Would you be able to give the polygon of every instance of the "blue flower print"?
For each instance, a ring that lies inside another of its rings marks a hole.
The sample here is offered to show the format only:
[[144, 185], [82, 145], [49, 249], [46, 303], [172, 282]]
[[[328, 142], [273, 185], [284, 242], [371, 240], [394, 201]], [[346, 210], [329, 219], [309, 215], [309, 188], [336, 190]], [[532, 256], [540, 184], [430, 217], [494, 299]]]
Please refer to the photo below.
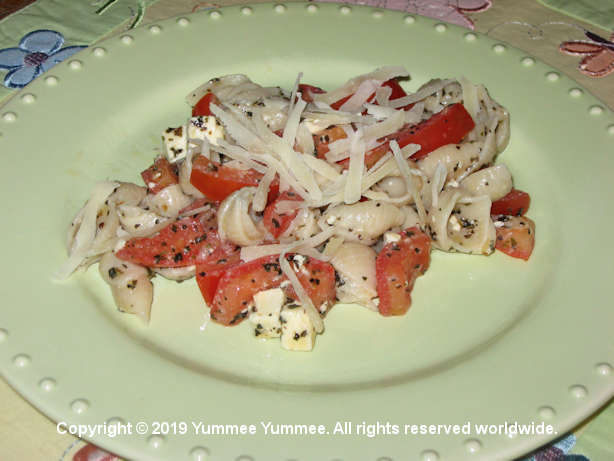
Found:
[[4, 79], [4, 85], [9, 88], [22, 88], [39, 75], [80, 50], [86, 46], [72, 46], [61, 48], [64, 43], [64, 37], [60, 33], [50, 30], [36, 30], [25, 35], [21, 40], [18, 47], [0, 49], [0, 68], [9, 70]]

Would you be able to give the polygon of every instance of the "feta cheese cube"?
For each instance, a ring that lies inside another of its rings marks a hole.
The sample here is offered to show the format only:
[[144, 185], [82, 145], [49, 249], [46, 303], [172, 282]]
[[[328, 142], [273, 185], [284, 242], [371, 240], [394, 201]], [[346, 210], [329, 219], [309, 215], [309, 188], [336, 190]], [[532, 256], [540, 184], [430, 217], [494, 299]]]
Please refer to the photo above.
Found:
[[315, 328], [305, 307], [295, 304], [291, 304], [283, 307], [280, 314], [281, 328], [281, 344], [284, 349], [292, 351], [311, 351], [314, 346], [316, 334]]
[[224, 129], [214, 116], [199, 116], [197, 117], [192, 117], [186, 125], [175, 128], [170, 127], [165, 130], [162, 136], [165, 154], [170, 163], [174, 163], [185, 158], [187, 154], [188, 142], [189, 139], [206, 140], [213, 145], [217, 145], [219, 139], [224, 139]]
[[188, 124], [188, 139], [192, 139], [207, 140], [212, 145], [217, 145], [219, 140], [224, 138], [224, 129], [214, 116], [198, 116], [191, 118]]
[[286, 299], [284, 292], [279, 288], [274, 288], [257, 293], [254, 297], [254, 307], [250, 310], [250, 314], [248, 320], [256, 326], [254, 332], [256, 336], [261, 336], [265, 338], [270, 338], [279, 337], [281, 334], [280, 311]]
[[170, 127], [166, 129], [162, 135], [164, 146], [165, 154], [169, 161], [169, 162], [173, 163], [185, 158], [187, 149], [187, 131], [185, 126], [179, 126], [181, 127], [174, 128]]

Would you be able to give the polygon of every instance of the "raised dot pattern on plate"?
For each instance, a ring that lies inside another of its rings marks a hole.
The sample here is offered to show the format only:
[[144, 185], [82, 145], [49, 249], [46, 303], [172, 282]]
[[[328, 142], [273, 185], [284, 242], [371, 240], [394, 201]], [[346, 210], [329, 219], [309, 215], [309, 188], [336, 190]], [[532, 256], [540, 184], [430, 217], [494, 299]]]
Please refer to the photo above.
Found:
[[551, 82], [555, 82], [559, 80], [560, 76], [557, 72], [555, 72], [551, 71], [553, 72], [548, 72], [546, 75], [547, 80]]
[[22, 102], [26, 104], [30, 104], [34, 102], [36, 98], [32, 93], [27, 93], [21, 96], [21, 98]]
[[70, 68], [74, 70], [78, 70], [82, 68], [83, 64], [80, 60], [76, 60], [70, 60], [68, 64]]
[[13, 362], [16, 367], [20, 368], [24, 368], [28, 366], [30, 364], [31, 360], [29, 356], [25, 354], [18, 354], [13, 358]]
[[479, 440], [475, 439], [470, 439], [466, 441], [465, 441], [464, 445], [467, 452], [472, 454], [477, 452], [481, 449], [482, 445], [482, 444]]
[[185, 26], [189, 25], [190, 21], [188, 18], [183, 17], [177, 19], [177, 23], [181, 26], [185, 27]]
[[421, 453], [421, 461], [438, 461], [439, 459], [439, 455], [436, 451], [432, 450], [426, 450]]
[[94, 56], [99, 57], [103, 57], [106, 53], [106, 49], [102, 47], [97, 47], [93, 49], [93, 52]]
[[[599, 375], [603, 376], [607, 376], [611, 374], [612, 372], [612, 367], [610, 364], [606, 363], [601, 363], [596, 366], [596, 370]], [[614, 128], [614, 126], [611, 126], [611, 128]]]
[[447, 26], [445, 24], [439, 23], [440, 24], [436, 24], [434, 27], [437, 32], [442, 33], [446, 31], [447, 30]]
[[554, 417], [556, 413], [554, 409], [552, 407], [548, 406], [543, 406], [538, 409], [538, 413], [541, 418], [544, 419], [550, 419]]
[[57, 385], [55, 380], [51, 378], [44, 378], [40, 380], [39, 385], [40, 389], [46, 392], [49, 392], [55, 389], [56, 385]]
[[134, 38], [130, 35], [123, 35], [121, 38], [122, 43], [126, 44], [127, 45], [131, 44], [134, 40]]
[[158, 449], [164, 444], [165, 440], [162, 436], [156, 435], [151, 435], [147, 440], [148, 445], [152, 448], [157, 449]]
[[283, 13], [285, 12], [287, 8], [285, 5], [281, 4], [276, 4], [278, 5], [275, 5], [274, 9], [276, 13]]
[[207, 461], [208, 455], [209, 457], [209, 452], [207, 448], [203, 447], [194, 447], [190, 452], [191, 458], [192, 456], [193, 461]]
[[89, 407], [89, 403], [87, 400], [83, 399], [76, 399], [78, 400], [74, 400], [71, 404], [71, 408], [75, 414], [82, 414], [86, 411], [87, 411]]
[[588, 395], [588, 391], [585, 386], [581, 385], [574, 385], [569, 388], [570, 395], [571, 394], [574, 398], [578, 399], [582, 399], [584, 398]]
[[0, 329], [0, 342], [1, 342], [5, 341], [8, 337], [8, 331], [4, 329]]
[[592, 105], [589, 109], [589, 113], [594, 116], [603, 114], [604, 110], [604, 109], [602, 106], [598, 105]]

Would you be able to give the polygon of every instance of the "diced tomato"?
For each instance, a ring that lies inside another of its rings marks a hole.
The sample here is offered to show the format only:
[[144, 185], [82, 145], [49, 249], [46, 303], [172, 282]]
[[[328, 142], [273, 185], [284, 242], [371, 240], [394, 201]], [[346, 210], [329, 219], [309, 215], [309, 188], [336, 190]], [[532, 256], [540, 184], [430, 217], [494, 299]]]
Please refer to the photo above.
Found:
[[219, 105], [220, 101], [213, 93], [209, 92], [202, 97], [196, 104], [192, 109], [192, 117], [201, 116], [208, 116], [213, 115], [210, 109], [210, 104]]
[[221, 244], [214, 225], [215, 217], [208, 216], [208, 220], [205, 224], [197, 217], [187, 217], [176, 220], [164, 228], [157, 234], [151, 237], [132, 238], [126, 242], [125, 246], [116, 253], [118, 258], [147, 267], [182, 267], [196, 264], [199, 260], [203, 260]]
[[217, 201], [222, 201], [230, 194], [246, 186], [257, 186], [263, 175], [253, 169], [243, 170], [230, 167], [212, 161], [201, 155], [194, 157], [190, 179], [191, 184], [207, 197], [212, 200]]
[[[389, 98], [391, 100], [397, 99], [403, 97], [407, 95], [406, 93], [400, 85], [397, 79], [393, 78], [383, 83], [382, 86], [386, 86], [391, 88], [392, 92]], [[331, 108], [337, 110], [348, 100], [354, 95], [351, 94], [331, 104]], [[372, 102], [375, 97], [375, 92], [368, 97], [367, 102]], [[403, 110], [409, 110], [414, 104], [410, 104], [403, 107]]]
[[239, 264], [240, 262], [240, 247], [225, 242], [205, 259], [196, 265], [196, 280], [202, 295], [208, 306], [212, 305], [213, 299], [219, 282], [225, 271]]
[[[211, 318], [217, 322], [226, 325], [234, 325], [241, 322], [248, 314], [248, 308], [255, 294], [261, 291], [278, 287], [287, 279], [281, 269], [278, 255], [272, 255], [237, 265], [226, 271], [219, 281], [211, 309]], [[306, 258], [300, 270], [295, 269], [300, 282], [307, 292], [316, 308], [334, 302], [335, 290], [335, 283], [334, 268], [328, 263], [310, 258]], [[296, 298], [291, 288], [287, 288], [288, 296]], [[301, 269], [306, 269], [305, 274]], [[291, 255], [286, 256], [291, 259]]]
[[391, 242], [384, 246], [376, 258], [376, 285], [379, 298], [379, 311], [383, 316], [400, 315], [405, 314], [411, 305], [411, 293], [416, 279], [428, 269], [430, 261], [430, 251], [431, 245], [429, 237], [417, 227], [413, 227], [401, 232], [401, 239], [397, 242]]
[[270, 232], [273, 237], [277, 238], [285, 232], [289, 227], [291, 223], [298, 214], [298, 209], [296, 210], [284, 213], [279, 213], [276, 208], [278, 203], [286, 201], [295, 201], [299, 202], [303, 200], [299, 195], [291, 191], [286, 191], [282, 193], [272, 202], [265, 208], [263, 218], [263, 223], [266, 229]]
[[[336, 296], [335, 273], [334, 267], [330, 264], [326, 262], [312, 258], [306, 258], [304, 264], [305, 272], [301, 270], [296, 272], [298, 280], [304, 288], [315, 307], [322, 313], [333, 304]], [[296, 298], [293, 290], [290, 287], [289, 296]]]
[[523, 191], [516, 189], [512, 189], [507, 195], [500, 199], [493, 202], [491, 208], [491, 214], [496, 215], [502, 214], [516, 216], [523, 216], [528, 211], [530, 204], [530, 195]]
[[533, 250], [535, 243], [535, 223], [527, 217], [521, 216], [497, 215], [492, 217], [496, 225], [496, 239], [495, 248], [512, 257], [521, 259], [528, 260]]
[[333, 125], [313, 135], [315, 149], [318, 158], [325, 159], [325, 154], [329, 152], [329, 144], [340, 139], [344, 139], [348, 136], [342, 127], [338, 125]]
[[390, 87], [392, 91], [389, 100], [392, 100], [407, 96], [407, 94], [404, 90], [399, 83], [397, 79], [393, 78], [383, 83], [382, 86]]
[[326, 92], [321, 88], [306, 84], [299, 84], [298, 90], [301, 94], [301, 99], [308, 103], [313, 102], [313, 94], [322, 94]]
[[174, 166], [170, 164], [166, 158], [162, 157], [157, 157], [152, 165], [141, 173], [142, 178], [149, 191], [154, 194], [171, 185], [178, 184], [178, 176]]

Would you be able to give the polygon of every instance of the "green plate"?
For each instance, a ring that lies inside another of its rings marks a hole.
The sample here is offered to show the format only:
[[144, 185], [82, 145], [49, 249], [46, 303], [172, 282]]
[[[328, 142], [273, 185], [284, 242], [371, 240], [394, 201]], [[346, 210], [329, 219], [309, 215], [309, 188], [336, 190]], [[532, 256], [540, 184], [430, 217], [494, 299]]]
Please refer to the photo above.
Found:
[[[7, 381], [51, 419], [76, 424], [102, 424], [116, 418], [132, 424], [132, 435], [90, 437], [93, 442], [128, 458], [159, 460], [417, 460], [506, 459], [523, 454], [566, 432], [614, 395], [614, 312], [611, 308], [614, 250], [610, 238], [613, 226], [614, 117], [607, 108], [572, 81], [516, 49], [466, 30], [395, 12], [327, 4], [288, 3], [234, 7], [170, 19], [106, 41], [53, 68], [0, 109], [0, 150], [3, 154], [3, 249], [0, 367]], [[486, 85], [493, 96], [512, 112], [512, 143], [499, 159], [510, 166], [517, 187], [529, 191], [533, 199], [529, 215], [537, 224], [537, 246], [529, 263], [497, 255], [486, 257], [433, 253], [431, 270], [416, 284], [411, 312], [400, 318], [384, 318], [356, 306], [336, 306], [312, 354], [281, 351], [278, 341], [263, 342], [253, 338], [246, 323], [232, 329], [205, 323], [206, 312], [194, 281], [178, 284], [156, 279], [152, 323], [146, 328], [136, 318], [116, 312], [109, 291], [94, 268], [63, 283], [52, 283], [50, 276], [64, 260], [64, 230], [97, 179], [108, 178], [135, 181], [160, 147], [160, 131], [183, 120], [189, 113], [182, 96], [203, 81], [222, 74], [245, 73], [260, 84], [290, 86], [300, 70], [307, 82], [330, 89], [354, 75], [388, 64], [405, 65], [412, 74], [411, 89], [435, 76], [463, 76]], [[551, 425], [552, 434], [524, 435], [477, 434], [474, 424], [515, 424]], [[289, 436], [266, 434], [260, 423], [322, 425], [329, 434]], [[191, 423], [256, 425], [256, 435], [197, 435]], [[460, 434], [413, 434], [411, 425], [459, 425]], [[333, 433], [337, 421], [352, 424], [352, 434]], [[137, 434], [136, 422], [147, 422], [146, 434]]]

